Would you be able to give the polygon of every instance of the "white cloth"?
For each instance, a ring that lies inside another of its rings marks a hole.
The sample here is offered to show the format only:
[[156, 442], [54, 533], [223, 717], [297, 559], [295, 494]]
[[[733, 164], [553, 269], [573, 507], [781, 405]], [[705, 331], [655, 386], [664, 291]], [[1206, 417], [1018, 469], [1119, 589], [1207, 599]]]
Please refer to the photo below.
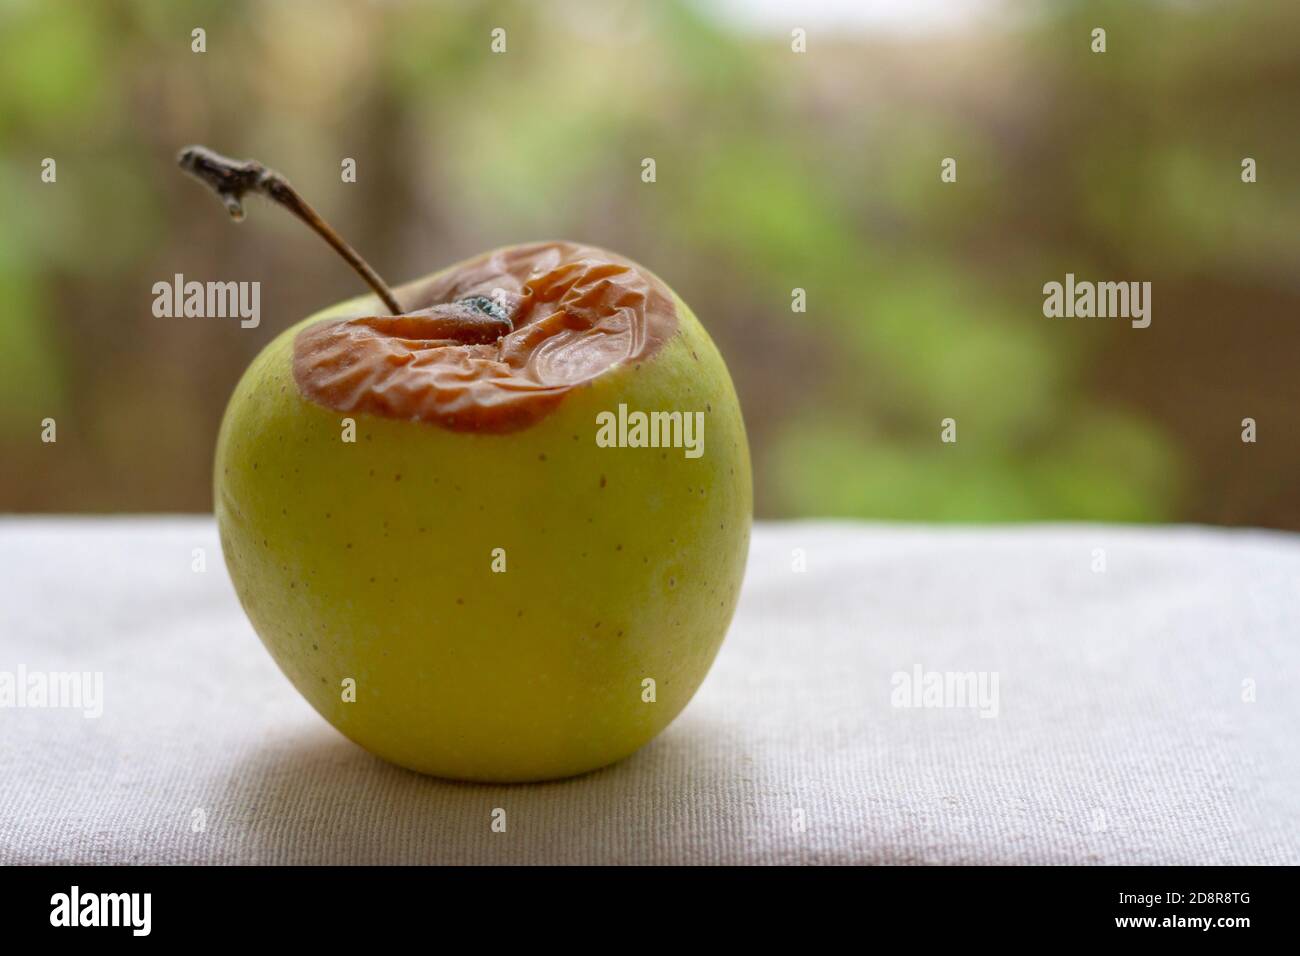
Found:
[[[581, 778], [543, 785], [483, 786], [442, 782], [386, 765], [337, 734], [298, 696], [256, 639], [233, 594], [210, 518], [5, 520], [0, 521], [0, 671], [102, 671], [103, 716], [94, 720], [68, 709], [0, 708], [0, 862], [225, 863], [609, 862], [662, 863], [1300, 863], [1300, 535], [1185, 528], [1066, 526], [964, 530], [818, 523], [757, 526], [739, 613], [709, 677], [691, 705], [661, 737], [624, 763]], [[897, 672], [927, 671], [997, 674], [997, 717], [963, 707], [894, 707]], [[195, 547], [206, 551], [207, 572], [192, 571]], [[505, 809], [506, 832], [491, 829], [495, 808]], [[795, 573], [796, 548], [806, 554], [806, 572]]]

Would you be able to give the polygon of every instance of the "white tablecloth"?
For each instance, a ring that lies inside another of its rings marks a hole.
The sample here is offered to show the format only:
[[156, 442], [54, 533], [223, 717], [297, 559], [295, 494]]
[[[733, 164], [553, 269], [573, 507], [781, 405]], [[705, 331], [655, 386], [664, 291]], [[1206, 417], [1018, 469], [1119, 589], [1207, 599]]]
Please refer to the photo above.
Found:
[[[661, 737], [623, 764], [574, 780], [543, 785], [487, 786], [442, 782], [386, 765], [335, 733], [293, 690], [254, 635], [232, 592], [210, 519], [7, 519], [0, 521], [0, 672], [103, 672], [103, 715], [94, 720], [73, 709], [0, 708], [0, 862], [233, 863], [426, 862], [851, 863], [1300, 863], [1300, 537], [1267, 532], [1067, 526], [967, 530], [814, 523], [757, 526], [739, 613], [715, 666], [693, 703]], [[996, 717], [948, 696], [921, 707], [896, 706], [916, 670], [997, 680]], [[206, 549], [207, 572], [192, 571], [193, 548]], [[505, 810], [506, 832], [491, 829], [496, 808]], [[806, 554], [806, 572], [794, 572], [795, 548]]]

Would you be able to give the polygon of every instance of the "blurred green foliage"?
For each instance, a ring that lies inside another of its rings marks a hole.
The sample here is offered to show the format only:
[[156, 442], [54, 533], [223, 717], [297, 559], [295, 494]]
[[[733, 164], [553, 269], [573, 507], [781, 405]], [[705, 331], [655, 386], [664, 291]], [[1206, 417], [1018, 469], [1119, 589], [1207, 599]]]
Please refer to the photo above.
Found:
[[[666, 278], [706, 322], [733, 370], [751, 434], [760, 515], [939, 520], [1189, 520], [1299, 527], [1296, 357], [1300, 352], [1296, 91], [1300, 89], [1300, 8], [1285, 4], [1057, 3], [993, 28], [897, 38], [847, 30], [811, 32], [807, 54], [791, 53], [788, 34], [738, 30], [701, 2], [486, 3], [186, 2], [0, 2], [0, 376], [0, 506], [5, 510], [206, 510], [212, 447], [225, 399], [252, 355], [294, 320], [360, 289], [298, 224], [261, 208], [236, 230], [209, 197], [173, 169], [176, 148], [193, 141], [276, 166], [394, 283], [500, 244], [558, 236], [601, 244], [638, 259]], [[1153, 327], [1139, 332], [1123, 322], [1044, 319], [1041, 286], [1064, 276], [1153, 282]], [[150, 286], [173, 276], [262, 281], [263, 325], [247, 332], [231, 321], [154, 319]], [[1242, 417], [1261, 422], [1257, 447], [1239, 442]], [[58, 445], [39, 443], [41, 418], [59, 420]], [[1259, 161], [1260, 182], [1240, 183], [1241, 157]], [[939, 162], [958, 158], [958, 182], [940, 183]], [[1108, 52], [1090, 53], [1089, 32], [1107, 27]], [[58, 183], [40, 182], [42, 158], [57, 159]], [[357, 159], [358, 183], [340, 182], [342, 158]], [[940, 443], [941, 420], [958, 421], [958, 443]], [[493, 28], [507, 29], [507, 53], [489, 52]], [[656, 159], [657, 182], [640, 181], [642, 158]], [[207, 53], [191, 52], [193, 28], [206, 29]], [[790, 310], [792, 289], [806, 289], [807, 312]]]

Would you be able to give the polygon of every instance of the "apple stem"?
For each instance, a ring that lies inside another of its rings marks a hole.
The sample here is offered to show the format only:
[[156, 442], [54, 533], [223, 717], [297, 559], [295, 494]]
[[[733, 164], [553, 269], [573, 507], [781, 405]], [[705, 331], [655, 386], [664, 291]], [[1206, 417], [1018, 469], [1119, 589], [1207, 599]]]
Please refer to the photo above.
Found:
[[260, 193], [285, 208], [317, 233], [344, 258], [383, 302], [394, 316], [404, 313], [389, 287], [367, 262], [320, 217], [318, 213], [298, 194], [284, 177], [254, 160], [240, 161], [223, 156], [203, 146], [195, 145], [184, 148], [177, 156], [181, 168], [213, 189], [236, 221], [244, 218], [242, 199], [247, 192]]

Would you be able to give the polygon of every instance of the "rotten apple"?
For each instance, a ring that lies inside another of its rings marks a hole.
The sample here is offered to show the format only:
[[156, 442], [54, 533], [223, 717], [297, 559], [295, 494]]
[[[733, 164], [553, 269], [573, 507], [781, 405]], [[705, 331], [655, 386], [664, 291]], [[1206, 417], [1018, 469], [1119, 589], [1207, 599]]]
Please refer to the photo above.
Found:
[[215, 512], [230, 576], [254, 628], [294, 687], [335, 727], [367, 750], [407, 768], [444, 777], [486, 781], [536, 781], [582, 773], [628, 756], [656, 735], [687, 705], [717, 654], [736, 606], [747, 555], [752, 504], [749, 454], [739, 405], [723, 359], [690, 309], [654, 273], [610, 251], [560, 240], [512, 246], [477, 256], [392, 290], [278, 175], [255, 162], [237, 162], [195, 146], [181, 152], [181, 165], [215, 189], [236, 215], [249, 191], [270, 197], [309, 223], [355, 266], [375, 293], [337, 305], [288, 328], [255, 359], [234, 391], [219, 432], [215, 470]]

